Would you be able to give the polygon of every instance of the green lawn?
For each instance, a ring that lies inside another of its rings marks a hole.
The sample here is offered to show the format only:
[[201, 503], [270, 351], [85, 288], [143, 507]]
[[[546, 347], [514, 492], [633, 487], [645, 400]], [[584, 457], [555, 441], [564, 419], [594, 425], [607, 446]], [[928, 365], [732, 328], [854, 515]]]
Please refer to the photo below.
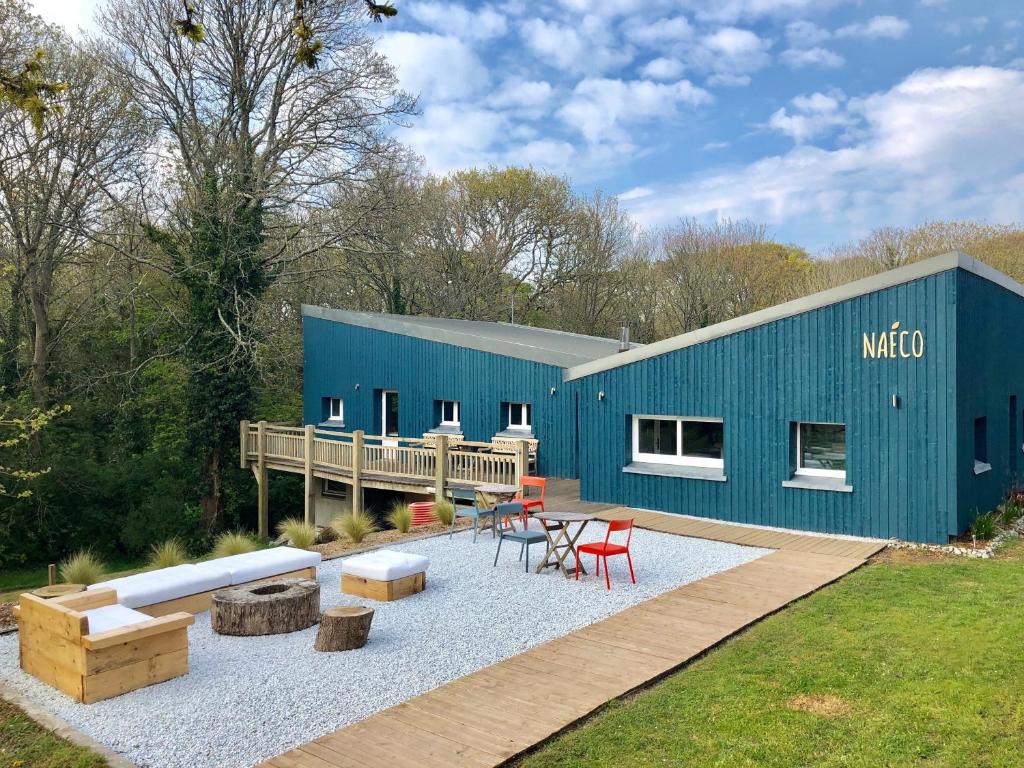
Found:
[[1024, 755], [1024, 549], [1017, 543], [993, 561], [950, 560], [938, 563], [870, 565], [752, 628], [663, 682], [625, 702], [613, 702], [604, 713], [520, 762], [522, 768], [563, 768], [589, 766], [683, 766], [687, 767], [794, 766], [1022, 766]]
[[108, 765], [104, 759], [86, 749], [74, 745], [56, 736], [29, 718], [17, 707], [0, 698], [0, 768], [103, 768]]

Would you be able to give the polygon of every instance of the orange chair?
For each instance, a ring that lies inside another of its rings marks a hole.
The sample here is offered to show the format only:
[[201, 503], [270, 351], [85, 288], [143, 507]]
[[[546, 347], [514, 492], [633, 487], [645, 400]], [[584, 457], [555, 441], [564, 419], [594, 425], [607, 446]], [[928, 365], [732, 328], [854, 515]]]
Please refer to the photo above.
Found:
[[[601, 559], [604, 559], [606, 582], [607, 587], [610, 591], [610, 579], [608, 571], [607, 557], [617, 555], [625, 554], [628, 562], [632, 583], [636, 583], [629, 550], [634, 520], [630, 519], [627, 520], [614, 520], [609, 522], [605, 542], [595, 542], [578, 545], [575, 552], [576, 570], [576, 580], [579, 580], [580, 567], [579, 562], [581, 553], [595, 554], [597, 567], [595, 575], [599, 576], [601, 568]], [[613, 532], [628, 531], [625, 545], [611, 543], [610, 538]]]
[[[531, 509], [538, 508], [543, 512], [545, 511], [544, 503], [546, 488], [546, 478], [523, 475], [520, 479], [520, 489], [516, 498], [522, 502], [523, 510], [523, 520], [527, 519]], [[535, 488], [539, 489], [539, 496], [526, 496], [526, 488]]]

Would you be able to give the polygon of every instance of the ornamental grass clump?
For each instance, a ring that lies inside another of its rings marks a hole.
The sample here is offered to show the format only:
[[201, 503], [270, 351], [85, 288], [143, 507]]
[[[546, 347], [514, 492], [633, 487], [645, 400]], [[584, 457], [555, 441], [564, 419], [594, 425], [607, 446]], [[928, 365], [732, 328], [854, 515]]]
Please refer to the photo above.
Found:
[[295, 517], [283, 519], [277, 526], [277, 532], [286, 538], [291, 546], [299, 549], [308, 550], [317, 542], [317, 532], [315, 526]]
[[377, 530], [377, 526], [369, 515], [364, 513], [345, 513], [332, 521], [331, 526], [337, 532], [346, 536], [354, 543], [360, 543], [371, 533]]
[[440, 523], [446, 526], [450, 526], [454, 516], [454, 507], [448, 500], [443, 500], [436, 503], [434, 507], [434, 513]]
[[984, 541], [991, 540], [995, 535], [997, 528], [997, 523], [996, 516], [992, 513], [987, 513], [978, 516], [970, 526], [970, 533], [978, 540]]
[[1017, 496], [1010, 496], [1004, 503], [1001, 509], [1001, 520], [1005, 525], [1010, 525], [1017, 521], [1024, 513], [1024, 504]]
[[217, 537], [211, 555], [214, 558], [220, 558], [255, 551], [257, 548], [256, 542], [248, 535], [242, 532], [224, 532]]
[[412, 511], [410, 507], [407, 503], [398, 502], [393, 505], [387, 519], [392, 526], [401, 533], [408, 533], [412, 526]]
[[158, 569], [166, 568], [176, 566], [184, 563], [187, 559], [187, 553], [183, 545], [176, 539], [172, 538], [152, 546], [148, 563], [151, 568]]
[[59, 570], [61, 577], [66, 583], [75, 584], [91, 585], [103, 580], [106, 574], [106, 569], [104, 564], [96, 554], [90, 549], [84, 549], [78, 551], [60, 563]]

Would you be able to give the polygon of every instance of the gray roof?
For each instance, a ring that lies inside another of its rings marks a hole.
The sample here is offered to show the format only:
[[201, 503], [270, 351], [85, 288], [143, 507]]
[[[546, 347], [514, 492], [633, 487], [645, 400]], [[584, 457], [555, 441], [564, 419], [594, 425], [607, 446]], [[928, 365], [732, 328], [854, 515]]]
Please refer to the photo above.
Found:
[[303, 315], [477, 350], [565, 368], [616, 355], [618, 351], [618, 340], [499, 322], [475, 321], [348, 311], [308, 305], [302, 305]]
[[958, 250], [849, 283], [844, 285], [657, 342], [610, 357], [576, 365], [565, 372], [565, 380], [573, 380], [719, 338], [775, 321], [786, 318], [957, 268], [963, 269], [1024, 297], [1024, 287], [1006, 275]]

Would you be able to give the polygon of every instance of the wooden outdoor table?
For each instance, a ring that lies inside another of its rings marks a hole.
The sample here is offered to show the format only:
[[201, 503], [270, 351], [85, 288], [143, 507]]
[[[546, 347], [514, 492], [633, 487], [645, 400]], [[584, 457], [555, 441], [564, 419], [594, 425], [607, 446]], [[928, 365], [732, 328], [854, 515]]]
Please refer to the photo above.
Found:
[[[547, 553], [535, 572], [542, 573], [545, 568], [554, 567], [567, 577], [575, 575], [576, 542], [588, 523], [596, 518], [591, 515], [583, 513], [563, 512], [540, 512], [533, 516], [541, 521], [548, 541]], [[575, 559], [571, 568], [565, 562], [570, 555]], [[573, 522], [580, 524], [574, 534], [570, 526]], [[580, 573], [587, 574], [581, 562], [579, 566]]]

